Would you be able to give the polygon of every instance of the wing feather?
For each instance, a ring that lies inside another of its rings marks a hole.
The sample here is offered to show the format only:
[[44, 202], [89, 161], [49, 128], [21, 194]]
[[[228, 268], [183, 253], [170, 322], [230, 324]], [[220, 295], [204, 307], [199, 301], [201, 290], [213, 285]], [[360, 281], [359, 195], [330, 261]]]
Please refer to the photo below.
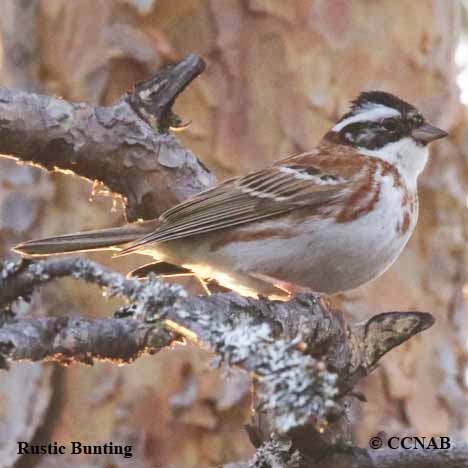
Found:
[[139, 249], [142, 245], [155, 242], [164, 242], [210, 232], [280, 215], [302, 207], [313, 207], [330, 203], [341, 196], [350, 183], [349, 178], [340, 177], [334, 174], [328, 174], [316, 167], [304, 167], [297, 165], [283, 165], [279, 164], [268, 169], [256, 172], [245, 176], [233, 178], [188, 200], [165, 212], [161, 217], [162, 224], [153, 232], [137, 240], [119, 253], [123, 255]]

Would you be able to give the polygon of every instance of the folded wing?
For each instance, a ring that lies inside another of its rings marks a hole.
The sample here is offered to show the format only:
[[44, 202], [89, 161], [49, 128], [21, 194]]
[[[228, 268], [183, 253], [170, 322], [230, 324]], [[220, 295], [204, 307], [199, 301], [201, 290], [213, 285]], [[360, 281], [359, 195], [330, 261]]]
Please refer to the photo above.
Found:
[[319, 165], [301, 164], [304, 158], [300, 159], [291, 158], [270, 168], [247, 175], [230, 179], [165, 212], [161, 218], [161, 225], [152, 233], [138, 239], [118, 254], [120, 255], [132, 252], [149, 243], [158, 243], [190, 237], [277, 216], [302, 207], [313, 208], [337, 201], [350, 185], [349, 173], [344, 176], [324, 171]]

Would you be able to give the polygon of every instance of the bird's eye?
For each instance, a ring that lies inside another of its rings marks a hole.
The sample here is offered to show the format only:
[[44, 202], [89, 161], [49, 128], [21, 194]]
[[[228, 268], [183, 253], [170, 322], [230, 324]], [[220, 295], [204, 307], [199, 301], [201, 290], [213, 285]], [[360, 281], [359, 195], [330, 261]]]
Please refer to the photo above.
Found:
[[396, 119], [390, 118], [392, 119], [388, 119], [384, 120], [383, 125], [385, 129], [389, 131], [394, 131], [398, 129], [399, 123]]

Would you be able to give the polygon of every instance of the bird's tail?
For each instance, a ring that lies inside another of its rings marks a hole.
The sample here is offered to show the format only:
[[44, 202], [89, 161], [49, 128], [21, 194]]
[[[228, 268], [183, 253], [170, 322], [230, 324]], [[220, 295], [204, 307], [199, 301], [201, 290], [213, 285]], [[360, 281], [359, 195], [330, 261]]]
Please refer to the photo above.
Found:
[[154, 220], [130, 224], [125, 226], [81, 232], [29, 241], [17, 245], [13, 250], [25, 256], [42, 256], [94, 250], [102, 250], [111, 249], [120, 250], [119, 246], [135, 240], [150, 233], [158, 226], [159, 222]]

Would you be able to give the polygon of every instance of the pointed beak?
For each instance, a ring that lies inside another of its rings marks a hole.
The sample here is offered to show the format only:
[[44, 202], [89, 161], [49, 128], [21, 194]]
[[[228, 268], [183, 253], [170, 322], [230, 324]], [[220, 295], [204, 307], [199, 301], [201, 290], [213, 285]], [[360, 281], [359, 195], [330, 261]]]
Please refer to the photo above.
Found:
[[412, 135], [414, 139], [421, 143], [425, 145], [430, 143], [436, 140], [447, 137], [448, 133], [443, 130], [428, 123], [424, 123], [424, 124], [417, 128], [412, 131]]

